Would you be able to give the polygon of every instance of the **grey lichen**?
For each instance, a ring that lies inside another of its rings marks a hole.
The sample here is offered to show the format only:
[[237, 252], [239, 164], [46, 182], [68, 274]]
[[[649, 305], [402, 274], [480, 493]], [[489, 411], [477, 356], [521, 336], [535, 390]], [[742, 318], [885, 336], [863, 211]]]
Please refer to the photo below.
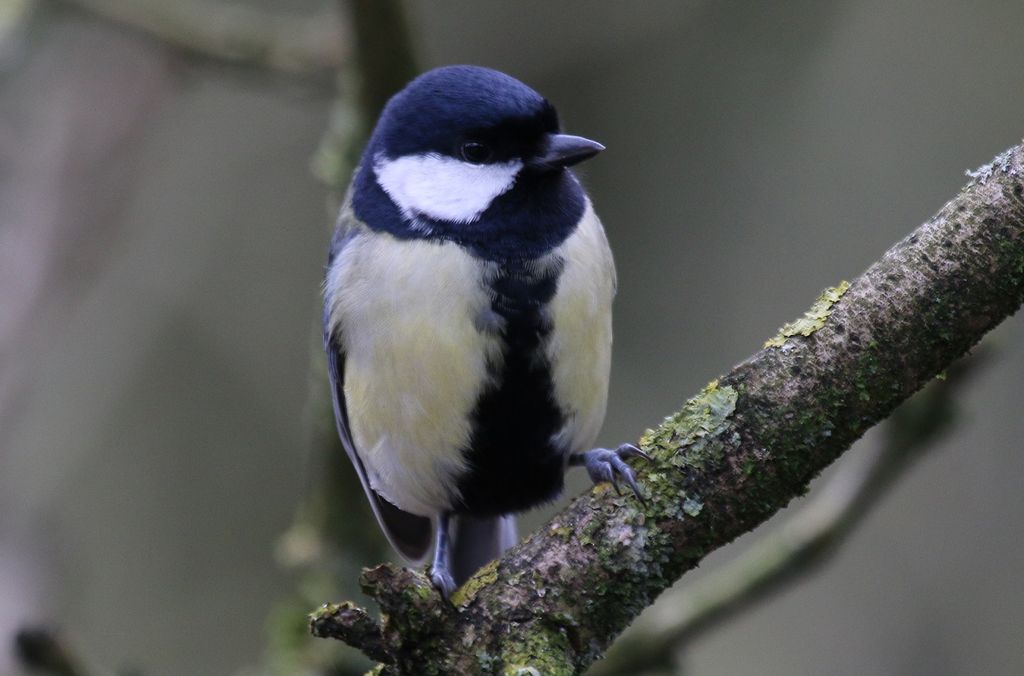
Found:
[[513, 665], [505, 670], [505, 674], [508, 676], [542, 676], [540, 672], [535, 668], [531, 666], [525, 666]]
[[973, 170], [968, 169], [963, 173], [973, 181], [968, 186], [979, 185], [985, 185], [994, 173], [998, 172], [1008, 176], [1015, 177], [1019, 174], [1013, 164], [1014, 148], [1011, 148], [996, 156], [992, 161]]
[[695, 517], [699, 515], [703, 508], [703, 502], [699, 499], [689, 495], [684, 501], [682, 509], [688, 516]]

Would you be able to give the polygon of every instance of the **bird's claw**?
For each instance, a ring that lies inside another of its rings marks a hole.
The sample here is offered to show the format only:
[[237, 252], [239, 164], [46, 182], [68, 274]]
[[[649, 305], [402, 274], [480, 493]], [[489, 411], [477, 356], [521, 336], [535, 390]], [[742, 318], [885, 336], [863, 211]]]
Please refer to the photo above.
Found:
[[457, 587], [451, 574], [447, 569], [435, 567], [432, 567], [430, 576], [433, 586], [438, 589], [444, 599], [448, 601]]
[[624, 460], [628, 457], [641, 457], [650, 461], [650, 456], [636, 446], [628, 443], [620, 445], [616, 450], [599, 448], [571, 457], [571, 463], [585, 466], [590, 477], [595, 484], [607, 481], [611, 483], [617, 494], [621, 495], [619, 480], [624, 480], [642, 502], [644, 497], [633, 470]]

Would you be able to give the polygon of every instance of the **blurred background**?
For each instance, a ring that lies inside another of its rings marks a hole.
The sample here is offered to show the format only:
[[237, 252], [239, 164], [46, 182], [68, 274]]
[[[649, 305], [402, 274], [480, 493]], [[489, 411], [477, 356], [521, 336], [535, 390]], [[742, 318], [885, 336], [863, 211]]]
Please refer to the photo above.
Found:
[[[352, 150], [337, 140], [356, 129], [352, 20], [346, 8], [318, 0], [148, 1], [134, 0], [0, 0], [0, 674], [18, 674], [9, 639], [21, 626], [55, 625], [86, 664], [143, 674], [317, 673], [336, 660], [338, 647], [305, 637], [301, 616], [322, 601], [353, 597], [356, 570], [387, 555], [347, 475], [332, 460], [317, 355], [318, 290], [338, 184]], [[1003, 1], [861, 0], [583, 2], [443, 0], [404, 3], [417, 67], [466, 62], [496, 67], [527, 82], [556, 102], [568, 131], [599, 139], [609, 150], [580, 170], [607, 228], [619, 268], [614, 369], [604, 445], [632, 440], [806, 309], [822, 288], [853, 278], [958, 191], [965, 174], [1024, 135], [1024, 3]], [[1015, 317], [994, 335], [990, 364], [957, 391], [957, 422], [888, 494], [830, 565], [685, 647], [679, 666], [690, 674], [1024, 674], [1024, 512], [1021, 387], [1024, 377], [1024, 325]], [[682, 583], [698, 579], [765, 537], [801, 504], [799, 500], [765, 527], [716, 553]], [[399, 33], [370, 44], [383, 55], [403, 49]], [[873, 433], [850, 452], [856, 457], [882, 441]]]

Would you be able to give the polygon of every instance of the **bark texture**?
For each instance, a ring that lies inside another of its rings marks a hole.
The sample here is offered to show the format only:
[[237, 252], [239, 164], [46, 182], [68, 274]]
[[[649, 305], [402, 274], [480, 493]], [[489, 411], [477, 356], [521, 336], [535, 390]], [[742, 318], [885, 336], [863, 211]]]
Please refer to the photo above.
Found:
[[938, 447], [935, 442], [955, 428], [958, 417], [956, 395], [963, 382], [994, 355], [984, 342], [969, 356], [956, 362], [944, 378], [936, 378], [893, 413], [884, 423], [883, 442], [861, 451], [859, 457], [846, 459], [825, 485], [815, 488], [814, 495], [772, 533], [761, 538], [734, 558], [690, 584], [671, 589], [587, 672], [589, 676], [619, 676], [623, 674], [681, 673], [688, 649], [709, 631], [750, 609], [752, 605], [805, 579], [838, 553], [888, 490], [898, 483], [919, 459]]
[[382, 673], [423, 674], [570, 674], [582, 672], [653, 599], [712, 551], [757, 526], [806, 490], [807, 483], [867, 430], [964, 353], [988, 331], [1020, 307], [1024, 295], [1024, 151], [1017, 145], [974, 173], [971, 182], [926, 223], [894, 247], [853, 283], [827, 290], [802, 319], [787, 325], [767, 346], [708, 387], [640, 441], [654, 461], [637, 465], [649, 499], [644, 503], [602, 485], [581, 496], [537, 532], [480, 572], [453, 596], [453, 604], [444, 603], [421, 573], [384, 565], [363, 574], [363, 588], [383, 610], [379, 633], [367, 627], [365, 614], [326, 607], [313, 616], [321, 628], [357, 617], [360, 626], [331, 632], [340, 636], [371, 635], [373, 656], [385, 663]]

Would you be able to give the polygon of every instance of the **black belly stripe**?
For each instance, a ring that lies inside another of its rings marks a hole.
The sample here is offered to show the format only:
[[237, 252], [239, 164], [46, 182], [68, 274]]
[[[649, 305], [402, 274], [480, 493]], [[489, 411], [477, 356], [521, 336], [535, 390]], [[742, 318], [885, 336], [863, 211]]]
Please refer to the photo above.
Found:
[[457, 481], [462, 500], [455, 511], [479, 514], [501, 514], [523, 510], [556, 498], [562, 489], [564, 478], [564, 456], [551, 442], [552, 436], [562, 427], [563, 415], [554, 398], [550, 367], [544, 349], [552, 327], [546, 308], [555, 293], [563, 262], [556, 260], [543, 266], [531, 266], [524, 262], [505, 263], [490, 285], [494, 294], [491, 308], [500, 318], [504, 360], [492, 371], [493, 385], [483, 393], [474, 410], [474, 429], [466, 456], [470, 469]]

